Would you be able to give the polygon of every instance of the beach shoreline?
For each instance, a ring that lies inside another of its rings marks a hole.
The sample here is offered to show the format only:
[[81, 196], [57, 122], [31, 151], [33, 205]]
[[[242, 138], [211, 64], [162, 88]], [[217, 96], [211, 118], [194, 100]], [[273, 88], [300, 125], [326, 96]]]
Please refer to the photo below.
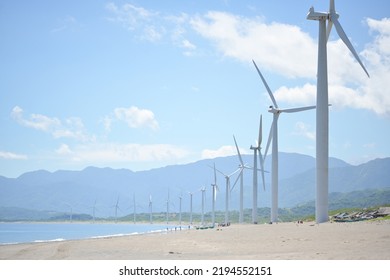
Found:
[[240, 225], [234, 224], [228, 227], [218, 227], [211, 229], [197, 230], [193, 229], [132, 235], [49, 242], [25, 243], [0, 246], [0, 260], [7, 260], [144, 260], [226, 260], [231, 259], [254, 260], [260, 259], [275, 260], [287, 260], [291, 259], [302, 260], [318, 259], [323, 260], [390, 260], [390, 220], [381, 221], [365, 221], [350, 223], [330, 223], [316, 224], [312, 222], [300, 224], [294, 223], [262, 224], [257, 225], [247, 224]]

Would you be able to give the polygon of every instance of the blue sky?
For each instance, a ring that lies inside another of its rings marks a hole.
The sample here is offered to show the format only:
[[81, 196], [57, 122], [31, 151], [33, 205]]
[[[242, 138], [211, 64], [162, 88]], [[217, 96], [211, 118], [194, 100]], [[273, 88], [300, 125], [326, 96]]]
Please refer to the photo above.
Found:
[[[310, 6], [321, 11], [327, 11], [329, 2], [316, 0], [288, 1], [216, 1], [13, 1], [7, 0], [0, 3], [0, 129], [0, 176], [16, 177], [25, 172], [40, 169], [52, 171], [60, 169], [80, 170], [88, 166], [127, 168], [136, 171], [220, 156], [235, 154], [233, 133], [244, 153], [248, 153], [257, 136], [259, 116], [263, 114], [264, 140], [268, 137], [273, 115], [266, 111], [271, 102], [250, 60], [255, 59], [281, 108], [315, 105], [318, 22], [305, 20]], [[390, 157], [390, 35], [389, 2], [385, 0], [367, 1], [336, 1], [336, 9], [340, 16], [339, 20], [370, 74], [369, 80], [333, 29], [328, 44], [329, 96], [333, 105], [330, 111], [330, 155], [356, 165], [378, 157]], [[279, 120], [279, 151], [315, 155], [315, 111], [309, 111], [293, 114], [282, 114]]]

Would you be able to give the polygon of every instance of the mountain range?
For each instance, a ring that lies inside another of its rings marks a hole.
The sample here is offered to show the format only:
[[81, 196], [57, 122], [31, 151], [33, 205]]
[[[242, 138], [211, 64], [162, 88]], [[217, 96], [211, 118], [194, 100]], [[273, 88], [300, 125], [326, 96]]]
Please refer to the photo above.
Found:
[[[230, 156], [211, 159], [201, 160], [196, 162], [182, 165], [175, 165], [144, 171], [133, 172], [127, 169], [119, 169], [88, 167], [80, 171], [73, 171], [61, 170], [54, 172], [41, 170], [25, 173], [17, 178], [8, 178], [0, 176], [0, 211], [7, 209], [30, 209], [34, 211], [53, 211], [65, 213], [82, 213], [92, 215], [93, 210], [98, 217], [114, 217], [116, 210], [119, 216], [129, 215], [134, 209], [134, 199], [137, 213], [149, 212], [150, 199], [152, 202], [153, 212], [165, 212], [168, 205], [171, 212], [179, 212], [179, 196], [182, 202], [182, 212], [189, 211], [190, 196], [188, 192], [193, 192], [193, 212], [201, 212], [201, 188], [206, 186], [206, 211], [211, 211], [211, 184], [214, 180], [214, 173], [212, 167], [215, 163], [217, 169], [227, 174], [234, 172], [238, 167], [239, 162], [237, 156]], [[356, 191], [390, 188], [390, 158], [376, 159], [360, 165], [355, 166], [335, 158], [329, 158], [329, 192], [346, 193]], [[315, 199], [315, 159], [310, 156], [293, 153], [279, 153], [279, 207], [292, 207]], [[271, 195], [270, 188], [271, 174], [266, 172], [265, 178], [266, 184], [264, 192], [259, 175], [259, 207], [269, 207]], [[244, 208], [251, 208], [252, 184], [252, 171], [244, 170]], [[225, 200], [225, 178], [218, 172], [217, 182], [219, 187], [216, 207], [220, 212], [224, 210]], [[231, 209], [238, 209], [239, 197], [239, 183], [237, 183], [231, 193]], [[252, 165], [253, 155], [242, 155], [245, 163]], [[265, 170], [271, 171], [271, 156], [266, 159]], [[237, 175], [231, 178], [231, 186], [236, 181]]]

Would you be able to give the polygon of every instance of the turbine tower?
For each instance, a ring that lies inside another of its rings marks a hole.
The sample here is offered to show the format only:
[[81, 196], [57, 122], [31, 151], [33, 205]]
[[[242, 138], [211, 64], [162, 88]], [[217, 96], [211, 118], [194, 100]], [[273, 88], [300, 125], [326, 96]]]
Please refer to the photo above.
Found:
[[133, 222], [135, 225], [136, 221], [136, 213], [137, 215], [136, 210], [136, 202], [135, 193], [133, 193]]
[[114, 205], [115, 209], [115, 223], [117, 223], [117, 216], [118, 208], [120, 211], [119, 202], [119, 197], [120, 199], [119, 194], [117, 200], [115, 207]]
[[193, 200], [193, 193], [189, 192], [190, 198], [190, 217], [189, 222], [191, 226], [193, 221], [192, 220], [193, 216], [192, 218], [192, 214], [193, 206], [192, 208], [193, 204], [192, 206], [193, 202], [192, 204]]
[[179, 225], [181, 225], [182, 221], [182, 193], [179, 197]]
[[261, 171], [263, 187], [264, 191], [265, 189], [264, 164], [264, 159], [261, 152], [262, 132], [262, 115], [260, 115], [260, 121], [258, 139], [256, 142], [256, 146], [251, 145], [250, 149], [254, 151], [254, 155], [253, 178], [253, 194], [252, 215], [252, 221], [253, 225], [258, 223], [257, 208], [258, 187], [257, 168], [257, 152], [259, 152], [259, 158]]
[[169, 211], [170, 197], [170, 193], [168, 188], [168, 197], [166, 203], [166, 223], [169, 224]]
[[226, 226], [229, 222], [229, 202], [230, 184], [230, 177], [232, 176], [240, 170], [241, 169], [238, 169], [232, 173], [228, 175], [224, 174], [224, 173], [217, 169], [215, 170], [222, 174], [225, 178], [226, 182], [226, 186], [225, 203], [225, 224]]
[[271, 222], [274, 223], [278, 221], [278, 120], [279, 116], [282, 112], [289, 113], [293, 113], [313, 109], [317, 106], [311, 106], [295, 108], [285, 109], [280, 109], [277, 104], [272, 92], [269, 87], [267, 83], [253, 59], [252, 61], [255, 67], [271, 99], [273, 104], [268, 111], [273, 114], [273, 120], [265, 153], [264, 158], [265, 159], [270, 143], [272, 137], [272, 189], [271, 218]]
[[206, 187], [202, 187], [201, 189], [202, 195], [202, 205], [201, 220], [201, 224], [203, 227], [204, 223], [204, 218], [205, 210], [204, 212], [205, 200], [205, 195]]
[[244, 164], [241, 154], [238, 147], [237, 142], [234, 135], [233, 136], [236, 148], [240, 163], [239, 166], [239, 174], [234, 184], [232, 190], [240, 178], [240, 196], [239, 223], [243, 223], [243, 179], [244, 175], [243, 173], [245, 168], [252, 169], [251, 167]]
[[96, 197], [93, 207], [93, 223], [95, 223], [96, 215], [95, 216], [96, 212], [96, 207], [97, 199]]
[[217, 184], [217, 180], [215, 164], [214, 162], [214, 182], [215, 183], [211, 184], [212, 188], [212, 224], [214, 228], [215, 226], [215, 205], [217, 192], [218, 188]]
[[[319, 21], [318, 57], [317, 80], [317, 87], [316, 134], [316, 219], [316, 223], [322, 223], [328, 221], [328, 188], [329, 183], [328, 172], [329, 148], [329, 121], [328, 98], [327, 54], [326, 44], [333, 25], [334, 25], [339, 36], [354, 56], [369, 78], [368, 73], [340, 24], [338, 20], [339, 15], [336, 13], [335, 8], [334, 0], [330, 0], [329, 12], [315, 12], [313, 7], [311, 7], [307, 16], [307, 20], [315, 20]], [[326, 25], [328, 21], [328, 27]]]
[[153, 223], [152, 218], [152, 197], [150, 194], [149, 201], [149, 209], [150, 223], [151, 224]]

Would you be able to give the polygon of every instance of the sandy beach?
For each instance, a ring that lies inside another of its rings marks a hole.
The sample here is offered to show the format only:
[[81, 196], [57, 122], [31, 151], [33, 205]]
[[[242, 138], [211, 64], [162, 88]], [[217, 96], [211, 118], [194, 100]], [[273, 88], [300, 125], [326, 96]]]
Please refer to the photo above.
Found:
[[288, 223], [253, 225], [233, 225], [226, 227], [202, 230], [192, 230], [174, 231], [162, 234], [151, 234], [95, 239], [68, 241], [4, 245], [0, 245], [0, 259], [7, 260], [44, 260], [48, 259], [63, 260], [67, 259], [74, 260], [159, 260], [197, 260], [209, 259], [220, 260], [233, 259], [250, 260], [262, 259], [273, 260], [287, 260], [291, 259], [302, 260], [318, 259], [323, 260], [390, 260], [390, 221], [369, 221], [350, 223], [326, 223], [322, 224], [308, 223], [301, 224], [293, 223]]

